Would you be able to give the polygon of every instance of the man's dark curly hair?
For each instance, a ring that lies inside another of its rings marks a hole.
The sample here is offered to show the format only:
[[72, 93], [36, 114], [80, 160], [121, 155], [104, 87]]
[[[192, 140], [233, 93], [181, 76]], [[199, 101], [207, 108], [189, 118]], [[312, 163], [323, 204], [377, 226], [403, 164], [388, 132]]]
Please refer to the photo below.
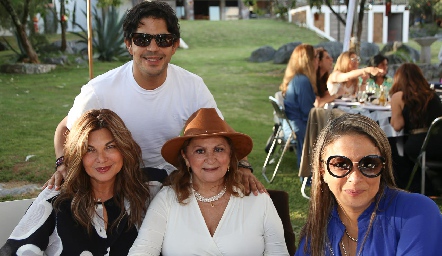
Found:
[[165, 2], [157, 1], [143, 1], [135, 6], [127, 12], [123, 25], [124, 39], [131, 40], [130, 35], [136, 31], [142, 19], [150, 17], [156, 19], [161, 19], [165, 20], [167, 27], [168, 32], [175, 35], [178, 40], [180, 37], [180, 28], [178, 19], [175, 12], [170, 5]]

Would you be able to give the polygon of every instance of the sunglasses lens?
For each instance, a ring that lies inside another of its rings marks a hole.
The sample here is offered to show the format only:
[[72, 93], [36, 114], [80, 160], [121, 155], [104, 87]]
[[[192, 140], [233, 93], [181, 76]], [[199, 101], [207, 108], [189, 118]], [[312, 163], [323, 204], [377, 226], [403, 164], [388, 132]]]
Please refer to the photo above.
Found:
[[155, 36], [155, 40], [158, 46], [161, 47], [169, 47], [173, 45], [175, 37], [171, 34], [160, 34]]
[[346, 157], [342, 156], [333, 156], [328, 159], [327, 164], [328, 170], [336, 177], [343, 177], [348, 174], [348, 173], [352, 168], [352, 164], [351, 160]]
[[374, 156], [367, 156], [363, 158], [359, 161], [358, 167], [361, 172], [365, 175], [369, 177], [376, 177], [382, 170], [384, 165], [384, 161], [385, 161], [382, 157], [372, 155]]
[[152, 38], [152, 36], [148, 34], [138, 33], [132, 35], [132, 39], [134, 44], [141, 47], [145, 47], [149, 46]]
[[155, 41], [158, 47], [162, 47], [163, 48], [172, 46], [175, 40], [175, 36], [171, 34], [163, 34], [153, 35], [141, 33], [133, 33], [132, 36], [133, 43], [138, 46], [142, 47], [146, 47], [150, 45], [152, 39], [155, 39]]

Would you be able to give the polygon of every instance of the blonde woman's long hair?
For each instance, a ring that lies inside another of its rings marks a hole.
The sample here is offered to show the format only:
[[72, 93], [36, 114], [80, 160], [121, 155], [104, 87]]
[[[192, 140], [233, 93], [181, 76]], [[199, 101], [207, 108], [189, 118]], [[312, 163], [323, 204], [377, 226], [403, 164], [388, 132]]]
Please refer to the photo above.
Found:
[[70, 206], [73, 217], [77, 223], [87, 229], [90, 235], [93, 228], [93, 218], [95, 214], [95, 205], [94, 198], [90, 176], [87, 173], [83, 165], [82, 160], [87, 151], [88, 145], [88, 137], [91, 132], [102, 129], [106, 129], [110, 131], [118, 149], [123, 157], [123, 165], [115, 180], [113, 201], [121, 210], [119, 215], [115, 221], [111, 223], [110, 230], [119, 224], [126, 214], [125, 200], [129, 202], [128, 229], [135, 225], [139, 227], [142, 223], [142, 219], [146, 211], [149, 200], [149, 192], [147, 181], [144, 177], [140, 168], [142, 161], [141, 149], [137, 143], [133, 139], [131, 134], [120, 117], [109, 109], [102, 109], [100, 110], [91, 110], [83, 114], [75, 123], [67, 136], [64, 151], [64, 163], [67, 169], [67, 176], [61, 188], [61, 192], [54, 203], [54, 208], [59, 211], [62, 203], [71, 200]]
[[319, 94], [318, 93], [316, 82], [315, 51], [312, 45], [306, 44], [301, 44], [296, 47], [293, 51], [290, 58], [286, 68], [284, 77], [280, 87], [281, 90], [284, 97], [290, 82], [296, 75], [301, 74], [307, 76], [312, 86], [315, 95]]
[[300, 240], [305, 239], [305, 247], [297, 249], [315, 256], [325, 255], [329, 249], [327, 230], [328, 223], [333, 209], [338, 205], [337, 200], [328, 186], [324, 181], [323, 175], [326, 170], [324, 163], [324, 152], [328, 146], [343, 136], [350, 135], [361, 135], [370, 139], [379, 150], [381, 156], [385, 157], [385, 169], [381, 172], [379, 189], [375, 199], [375, 207], [372, 213], [368, 229], [362, 240], [362, 245], [358, 254], [356, 255], [360, 255], [377, 213], [384, 209], [379, 209], [379, 202], [384, 196], [385, 187], [389, 187], [393, 189], [397, 189], [395, 183], [393, 174], [391, 150], [388, 140], [385, 134], [376, 122], [369, 118], [358, 114], [345, 114], [327, 123], [329, 124], [321, 131], [313, 150], [312, 155], [312, 174], [311, 197], [307, 221], [300, 233]]

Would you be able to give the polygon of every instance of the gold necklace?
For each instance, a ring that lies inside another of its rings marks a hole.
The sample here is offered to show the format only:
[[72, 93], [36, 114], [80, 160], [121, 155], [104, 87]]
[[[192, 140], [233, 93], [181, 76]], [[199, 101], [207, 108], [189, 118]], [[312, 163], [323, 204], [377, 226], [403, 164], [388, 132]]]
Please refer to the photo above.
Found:
[[347, 230], [348, 229], [345, 229], [345, 233], [349, 239], [353, 240], [352, 241], [357, 243], [358, 241], [358, 239], [351, 236], [350, 235]]
[[344, 253], [345, 256], [348, 256], [348, 254], [344, 245], [344, 244], [343, 240], [341, 243]]

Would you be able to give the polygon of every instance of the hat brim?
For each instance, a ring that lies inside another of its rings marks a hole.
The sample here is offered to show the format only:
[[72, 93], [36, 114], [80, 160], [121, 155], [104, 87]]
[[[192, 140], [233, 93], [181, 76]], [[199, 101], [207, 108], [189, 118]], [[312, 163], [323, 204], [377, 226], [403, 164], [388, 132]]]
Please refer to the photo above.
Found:
[[179, 162], [179, 158], [180, 152], [185, 141], [195, 137], [202, 138], [208, 138], [218, 136], [223, 136], [228, 138], [231, 140], [236, 156], [238, 160], [242, 159], [248, 155], [251, 151], [253, 147], [253, 142], [250, 136], [242, 133], [236, 132], [219, 132], [221, 133], [204, 134], [183, 136], [174, 138], [167, 141], [163, 146], [161, 150], [161, 153], [164, 159], [169, 163], [178, 168]]

